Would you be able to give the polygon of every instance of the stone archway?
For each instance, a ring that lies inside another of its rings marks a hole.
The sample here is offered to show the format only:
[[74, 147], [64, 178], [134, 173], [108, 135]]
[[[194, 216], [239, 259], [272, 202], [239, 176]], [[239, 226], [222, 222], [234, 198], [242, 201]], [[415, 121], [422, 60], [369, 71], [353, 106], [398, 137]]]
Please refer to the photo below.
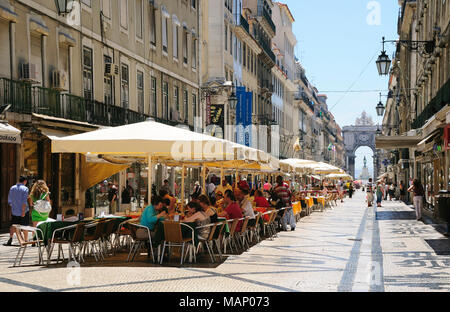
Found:
[[375, 140], [377, 127], [369, 116], [364, 111], [360, 118], [356, 118], [356, 125], [348, 126], [343, 127], [342, 133], [343, 133], [346, 156], [346, 171], [349, 172], [356, 180], [355, 173], [355, 158], [356, 160], [355, 152], [360, 147], [366, 146], [372, 149], [373, 155], [374, 180], [379, 176], [380, 166], [380, 155], [375, 146]]

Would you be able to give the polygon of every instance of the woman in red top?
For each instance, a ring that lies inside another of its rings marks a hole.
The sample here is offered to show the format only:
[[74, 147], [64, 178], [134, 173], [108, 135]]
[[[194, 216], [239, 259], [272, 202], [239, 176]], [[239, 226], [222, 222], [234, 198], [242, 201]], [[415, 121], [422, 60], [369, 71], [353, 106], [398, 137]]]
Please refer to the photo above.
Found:
[[[231, 190], [227, 190], [225, 193], [223, 201], [225, 209], [220, 215], [219, 213], [219, 217], [224, 217], [228, 219], [228, 220], [235, 219], [242, 219], [243, 215], [241, 210], [239, 206], [236, 202], [236, 199], [233, 192]], [[242, 225], [242, 221], [239, 221], [237, 225], [236, 230], [238, 233], [241, 229]]]
[[[270, 205], [266, 198], [265, 198], [260, 190], [257, 190], [255, 196], [254, 201], [256, 204], [256, 209], [254, 209], [262, 214], [264, 214], [270, 206]], [[263, 217], [266, 222], [269, 221], [270, 217], [268, 214], [266, 215], [263, 216]]]

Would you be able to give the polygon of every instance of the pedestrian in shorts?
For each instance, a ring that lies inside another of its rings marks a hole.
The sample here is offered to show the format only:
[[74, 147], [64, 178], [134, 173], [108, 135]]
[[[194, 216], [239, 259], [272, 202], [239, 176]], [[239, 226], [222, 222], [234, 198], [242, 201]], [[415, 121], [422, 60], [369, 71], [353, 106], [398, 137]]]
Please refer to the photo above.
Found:
[[[4, 246], [11, 246], [12, 241], [15, 230], [14, 225], [18, 225], [29, 226], [29, 208], [27, 200], [29, 195], [29, 191], [26, 185], [28, 181], [26, 177], [21, 176], [18, 183], [10, 188], [8, 199], [8, 203], [11, 207], [11, 215], [12, 213], [10, 232], [10, 237], [8, 241]], [[24, 231], [25, 240], [28, 240], [28, 232]]]

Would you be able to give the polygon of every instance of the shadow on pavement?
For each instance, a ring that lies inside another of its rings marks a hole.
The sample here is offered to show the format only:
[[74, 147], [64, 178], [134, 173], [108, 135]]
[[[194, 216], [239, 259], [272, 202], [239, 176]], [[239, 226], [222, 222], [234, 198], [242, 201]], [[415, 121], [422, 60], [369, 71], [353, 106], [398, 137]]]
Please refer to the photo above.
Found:
[[376, 212], [376, 219], [379, 220], [416, 220], [416, 216], [415, 211], [383, 211], [381, 212]]

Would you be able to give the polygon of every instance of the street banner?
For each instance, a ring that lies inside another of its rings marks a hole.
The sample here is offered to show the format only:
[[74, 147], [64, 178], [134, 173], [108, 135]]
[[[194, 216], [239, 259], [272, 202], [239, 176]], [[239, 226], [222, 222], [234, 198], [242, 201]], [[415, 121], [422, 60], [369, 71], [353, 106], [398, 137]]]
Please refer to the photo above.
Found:
[[236, 87], [236, 94], [238, 101], [236, 108], [236, 142], [243, 145], [251, 147], [251, 137], [252, 113], [252, 106], [253, 92], [245, 92], [245, 87]]

